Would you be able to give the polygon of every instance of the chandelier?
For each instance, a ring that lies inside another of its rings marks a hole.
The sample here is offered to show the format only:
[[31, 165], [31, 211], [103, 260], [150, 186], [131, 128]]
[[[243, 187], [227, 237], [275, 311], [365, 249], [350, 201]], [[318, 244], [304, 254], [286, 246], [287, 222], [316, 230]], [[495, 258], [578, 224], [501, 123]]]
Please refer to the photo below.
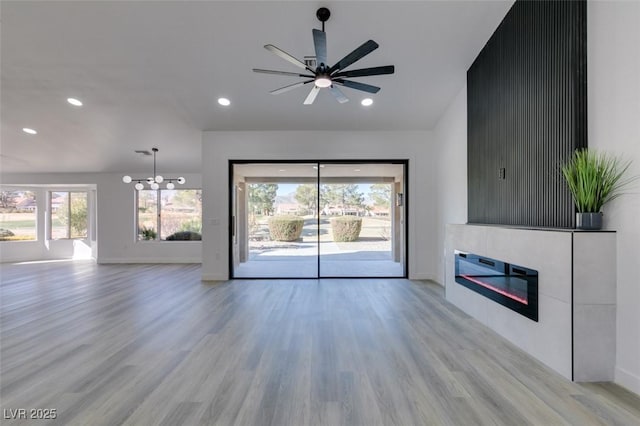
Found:
[[[154, 147], [152, 148], [153, 154], [153, 174], [151, 177], [143, 178], [133, 178], [128, 175], [123, 176], [122, 181], [126, 183], [136, 182], [135, 189], [139, 191], [144, 189], [144, 185], [143, 182], [146, 182], [152, 190], [156, 190], [160, 188], [160, 183], [166, 182], [166, 189], [173, 190], [175, 187], [174, 181], [179, 184], [184, 184], [186, 181], [184, 177], [170, 178], [166, 178], [156, 173], [156, 155], [159, 149]], [[148, 151], [144, 152], [148, 155]]]

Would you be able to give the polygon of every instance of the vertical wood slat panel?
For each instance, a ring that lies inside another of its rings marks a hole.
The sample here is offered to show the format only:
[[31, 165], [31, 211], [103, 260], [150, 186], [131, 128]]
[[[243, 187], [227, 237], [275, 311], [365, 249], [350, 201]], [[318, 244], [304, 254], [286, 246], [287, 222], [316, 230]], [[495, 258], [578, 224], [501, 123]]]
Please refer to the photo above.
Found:
[[[586, 1], [529, 1], [517, 0], [467, 72], [468, 144], [468, 222], [536, 227], [571, 228], [575, 226], [575, 209], [569, 192], [561, 176], [560, 165], [569, 158], [575, 149], [587, 146], [586, 29]], [[499, 170], [506, 170], [505, 179], [499, 179]]]

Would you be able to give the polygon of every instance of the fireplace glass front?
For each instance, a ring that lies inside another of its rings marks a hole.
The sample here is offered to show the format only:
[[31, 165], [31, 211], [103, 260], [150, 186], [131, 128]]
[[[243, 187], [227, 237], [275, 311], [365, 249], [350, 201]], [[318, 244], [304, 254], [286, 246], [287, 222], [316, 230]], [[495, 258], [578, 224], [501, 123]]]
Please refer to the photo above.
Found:
[[536, 270], [479, 255], [455, 250], [455, 281], [460, 284], [537, 322], [538, 318], [538, 271]]

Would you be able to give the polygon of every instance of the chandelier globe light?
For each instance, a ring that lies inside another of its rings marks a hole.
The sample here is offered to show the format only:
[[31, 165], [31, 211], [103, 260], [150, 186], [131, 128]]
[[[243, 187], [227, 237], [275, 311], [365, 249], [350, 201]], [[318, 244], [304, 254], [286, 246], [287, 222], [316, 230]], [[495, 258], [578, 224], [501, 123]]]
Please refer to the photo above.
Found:
[[[175, 186], [174, 182], [183, 185], [186, 181], [185, 177], [170, 178], [164, 177], [156, 172], [156, 156], [159, 150], [159, 148], [152, 148], [153, 156], [153, 175], [146, 178], [134, 178], [128, 175], [122, 176], [122, 181], [127, 184], [129, 183], [136, 182], [134, 188], [139, 191], [145, 188], [144, 182], [148, 185], [151, 190], [157, 190], [160, 188], [160, 184], [166, 183], [166, 189], [173, 190]], [[147, 150], [146, 152], [147, 156], [149, 154]]]

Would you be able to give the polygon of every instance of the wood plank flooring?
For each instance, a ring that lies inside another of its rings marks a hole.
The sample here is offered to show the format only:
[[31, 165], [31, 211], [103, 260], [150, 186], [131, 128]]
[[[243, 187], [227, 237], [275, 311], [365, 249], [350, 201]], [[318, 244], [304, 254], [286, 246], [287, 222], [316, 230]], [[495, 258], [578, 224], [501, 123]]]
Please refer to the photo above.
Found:
[[4, 418], [17, 409], [57, 409], [55, 420], [1, 420], [5, 424], [116, 425], [516, 425], [640, 425], [640, 398], [612, 384], [577, 384], [566, 381], [442, 299], [442, 289], [435, 284], [398, 279], [237, 281], [217, 283], [200, 282], [200, 265], [97, 265], [90, 262], [63, 262], [57, 263], [1, 265], [0, 407]]

